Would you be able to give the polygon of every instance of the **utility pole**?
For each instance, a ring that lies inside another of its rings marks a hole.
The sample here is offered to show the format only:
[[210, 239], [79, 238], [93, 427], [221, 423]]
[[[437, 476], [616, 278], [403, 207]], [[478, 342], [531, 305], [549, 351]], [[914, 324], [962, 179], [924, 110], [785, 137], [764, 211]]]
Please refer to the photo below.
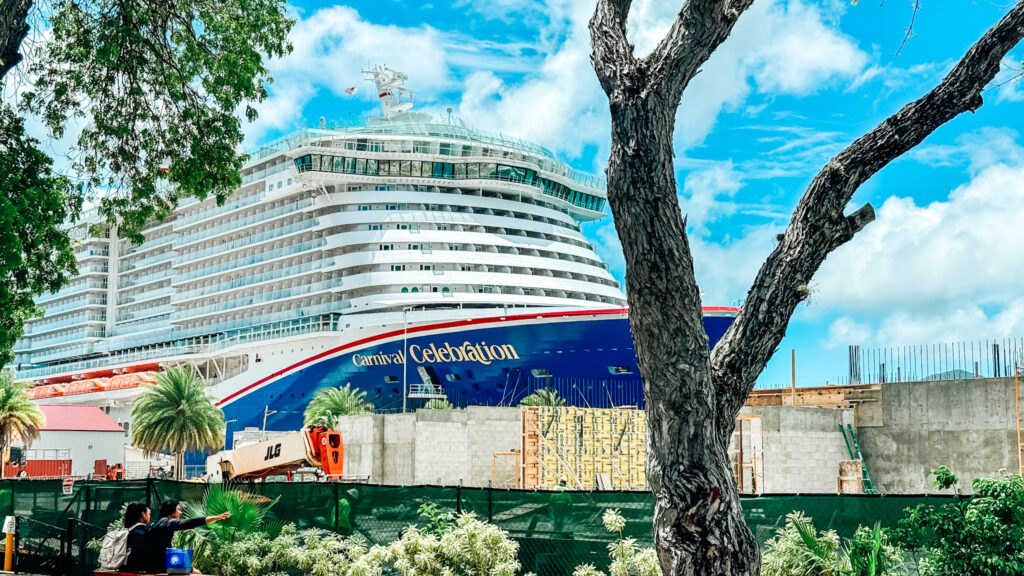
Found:
[[796, 407], [796, 383], [795, 360], [795, 349], [791, 349], [791, 395], [792, 405]]
[[269, 406], [265, 406], [262, 429], [262, 436], [265, 441], [266, 439], [266, 424], [268, 416], [272, 415], [277, 413], [277, 411], [269, 411]]
[[403, 312], [404, 335], [403, 338], [403, 387], [402, 410], [403, 414], [407, 412], [407, 376], [408, 354], [408, 346], [407, 342], [408, 336], [408, 323], [407, 314], [413, 308], [409, 307], [404, 307]]

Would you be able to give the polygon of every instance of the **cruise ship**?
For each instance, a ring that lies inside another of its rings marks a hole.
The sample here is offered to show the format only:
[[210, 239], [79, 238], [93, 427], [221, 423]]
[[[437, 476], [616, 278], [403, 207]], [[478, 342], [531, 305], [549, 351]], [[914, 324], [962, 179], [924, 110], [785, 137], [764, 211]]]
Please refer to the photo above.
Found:
[[[605, 217], [606, 188], [601, 178], [576, 171], [537, 144], [471, 129], [450, 114], [443, 118], [411, 111], [413, 95], [401, 73], [380, 66], [367, 72], [378, 91], [383, 114], [354, 125], [301, 130], [252, 152], [243, 170], [241, 187], [220, 206], [215, 199], [186, 201], [165, 220], [147, 226], [142, 244], [132, 244], [92, 214], [69, 229], [76, 240], [79, 275], [59, 291], [37, 299], [46, 316], [31, 320], [15, 348], [18, 379], [34, 381], [33, 398], [42, 403], [98, 404], [127, 429], [133, 397], [164, 366], [191, 365], [206, 379], [228, 422], [228, 436], [247, 427], [292, 431], [302, 425], [302, 411], [318, 388], [352, 384], [381, 412], [413, 410], [432, 399], [444, 398], [456, 405], [512, 405], [539, 388], [554, 388], [569, 404], [600, 407], [643, 404], [643, 392], [621, 288], [581, 231], [581, 224]], [[738, 310], [705, 307], [705, 325], [712, 345], [721, 337]]]

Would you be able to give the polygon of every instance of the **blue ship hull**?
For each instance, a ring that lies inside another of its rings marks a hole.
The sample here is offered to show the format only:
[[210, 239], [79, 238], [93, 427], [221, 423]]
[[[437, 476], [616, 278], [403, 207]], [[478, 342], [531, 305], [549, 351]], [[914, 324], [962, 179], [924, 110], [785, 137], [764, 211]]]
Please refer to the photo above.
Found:
[[[403, 378], [411, 386], [431, 379], [442, 387], [449, 401], [459, 408], [472, 405], [517, 405], [522, 398], [541, 388], [554, 388], [569, 405], [598, 407], [629, 406], [644, 407], [643, 388], [627, 317], [620, 310], [615, 313], [589, 311], [585, 314], [518, 317], [451, 323], [410, 329], [407, 336], [400, 330], [340, 346], [292, 366], [227, 396], [219, 402], [233, 430], [262, 425], [265, 407], [275, 412], [266, 421], [269, 430], [295, 430], [302, 426], [303, 410], [319, 388], [349, 384], [365, 392], [378, 412], [401, 412], [403, 403]], [[704, 321], [711, 347], [721, 338], [736, 314], [728, 313], [705, 314]], [[410, 411], [422, 406], [427, 399], [407, 398], [407, 407]], [[404, 359], [408, 357], [408, 372], [403, 375]]]

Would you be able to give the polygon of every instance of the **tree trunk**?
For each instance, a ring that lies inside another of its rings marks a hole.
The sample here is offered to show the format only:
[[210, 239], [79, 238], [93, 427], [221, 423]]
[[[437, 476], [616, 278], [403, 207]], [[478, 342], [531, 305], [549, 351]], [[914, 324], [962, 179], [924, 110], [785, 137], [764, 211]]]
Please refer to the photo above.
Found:
[[[627, 261], [626, 283], [630, 310], [629, 317], [645, 389], [648, 435], [647, 477], [655, 497], [654, 530], [660, 563], [665, 575], [759, 575], [760, 556], [756, 541], [744, 522], [735, 481], [728, 459], [728, 445], [734, 422], [717, 422], [717, 398], [711, 379], [710, 356], [703, 320], [699, 291], [692, 274], [692, 261], [676, 191], [671, 134], [677, 106], [657, 94], [638, 94], [611, 101], [612, 147], [608, 171], [608, 196]], [[620, 201], [619, 195], [629, 195], [630, 201]]]
[[7, 73], [21, 61], [22, 57], [19, 50], [22, 43], [29, 31], [29, 26], [27, 22], [28, 14], [33, 4], [33, 0], [0, 0], [0, 82], [5, 77]]
[[174, 476], [175, 480], [181, 481], [185, 480], [184, 461], [184, 452], [175, 452], [175, 472]]

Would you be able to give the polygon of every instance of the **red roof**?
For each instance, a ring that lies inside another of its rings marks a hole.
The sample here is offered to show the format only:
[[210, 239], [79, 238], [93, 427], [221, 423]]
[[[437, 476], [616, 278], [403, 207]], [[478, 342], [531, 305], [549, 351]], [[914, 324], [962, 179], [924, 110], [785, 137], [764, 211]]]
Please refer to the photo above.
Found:
[[123, 428], [108, 416], [103, 410], [96, 406], [44, 404], [39, 406], [46, 418], [46, 425], [42, 427], [40, 431], [80, 431], [103, 432], [124, 432]]

